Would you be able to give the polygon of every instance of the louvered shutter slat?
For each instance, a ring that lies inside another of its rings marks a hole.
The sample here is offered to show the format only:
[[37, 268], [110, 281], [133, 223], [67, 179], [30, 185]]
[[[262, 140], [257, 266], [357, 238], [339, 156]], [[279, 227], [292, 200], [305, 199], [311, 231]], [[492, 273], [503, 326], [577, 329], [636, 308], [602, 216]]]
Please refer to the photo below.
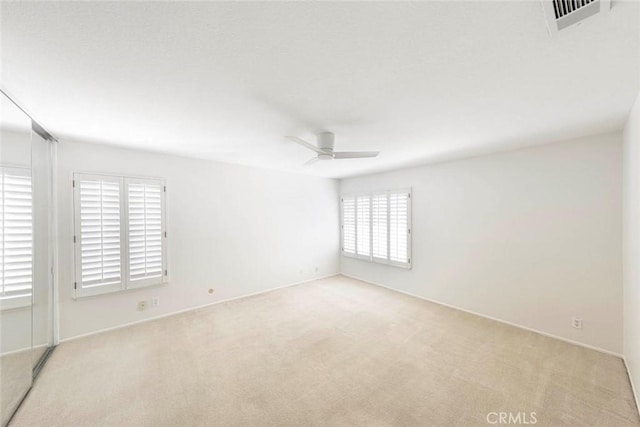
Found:
[[159, 181], [147, 180], [127, 180], [128, 208], [129, 281], [143, 281], [151, 283], [161, 282], [163, 275], [163, 259], [162, 194], [163, 183]]
[[372, 201], [372, 254], [374, 258], [388, 259], [388, 197], [386, 193], [381, 195], [374, 195]]
[[358, 255], [369, 256], [370, 254], [370, 212], [371, 198], [368, 196], [357, 196], [356, 203], [357, 216], [356, 220], [357, 232], [357, 241], [356, 250]]
[[85, 176], [78, 176], [77, 181], [79, 191], [77, 203], [79, 203], [79, 247], [80, 278], [78, 285], [80, 289], [91, 288], [94, 293], [97, 288], [111, 289], [115, 285], [122, 285], [122, 269], [121, 260], [122, 252], [121, 229], [121, 184], [120, 179], [113, 177]]
[[32, 186], [31, 174], [28, 169], [10, 168], [0, 168], [0, 299], [8, 299], [20, 297], [30, 297], [32, 292], [33, 272], [33, 241]]
[[343, 199], [343, 242], [342, 247], [344, 252], [347, 253], [355, 254], [356, 244], [356, 224], [355, 197], [345, 196]]

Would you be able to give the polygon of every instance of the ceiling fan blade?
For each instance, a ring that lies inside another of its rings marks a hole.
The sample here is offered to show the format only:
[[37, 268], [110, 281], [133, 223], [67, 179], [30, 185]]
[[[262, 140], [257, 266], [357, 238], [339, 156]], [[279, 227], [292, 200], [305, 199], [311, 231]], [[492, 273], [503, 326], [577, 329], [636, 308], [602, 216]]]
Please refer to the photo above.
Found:
[[342, 159], [363, 158], [370, 158], [378, 156], [379, 152], [375, 151], [371, 151], [373, 152], [334, 152], [334, 159]]
[[318, 157], [314, 157], [312, 158], [303, 164], [304, 166], [308, 166], [313, 164], [317, 162], [319, 159]]
[[286, 138], [303, 146], [318, 153], [323, 153], [324, 151], [313, 145], [297, 137], [293, 136], [286, 136]]

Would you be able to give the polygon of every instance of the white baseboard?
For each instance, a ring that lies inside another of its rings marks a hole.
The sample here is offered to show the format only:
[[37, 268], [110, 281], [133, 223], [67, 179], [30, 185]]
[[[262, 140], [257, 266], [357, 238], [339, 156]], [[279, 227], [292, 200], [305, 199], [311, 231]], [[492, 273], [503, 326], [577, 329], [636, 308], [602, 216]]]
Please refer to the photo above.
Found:
[[473, 311], [438, 301], [404, 291], [392, 287], [368, 280], [363, 279], [343, 273], [340, 273], [341, 275], [373, 285], [378, 286], [393, 291], [434, 303], [443, 306], [495, 321], [548, 337], [593, 350], [620, 358], [624, 358], [621, 354], [598, 347], [583, 343], [542, 331], [521, 325]]
[[223, 303], [250, 297], [270, 292], [281, 289], [298, 285], [339, 275], [341, 273], [336, 273], [319, 277], [311, 279], [292, 283], [267, 289], [260, 291], [214, 302], [188, 308], [136, 321], [126, 323], [115, 326], [94, 331], [84, 334], [82, 334], [60, 340], [60, 343], [71, 341], [115, 330], [138, 324], [173, 316], [183, 313], [192, 311], [204, 308]]
[[623, 354], [623, 357], [622, 357], [628, 376], [634, 398], [636, 404], [636, 408], [639, 412], [640, 415], [640, 406], [636, 389], [634, 384], [632, 375], [630, 370], [625, 356]]
[[49, 347], [51, 345], [44, 343], [46, 344], [41, 344], [30, 347], [26, 347], [6, 352], [2, 353], [0, 353], [0, 357], [8, 356], [19, 353], [23, 352], [32, 351], [37, 349]]

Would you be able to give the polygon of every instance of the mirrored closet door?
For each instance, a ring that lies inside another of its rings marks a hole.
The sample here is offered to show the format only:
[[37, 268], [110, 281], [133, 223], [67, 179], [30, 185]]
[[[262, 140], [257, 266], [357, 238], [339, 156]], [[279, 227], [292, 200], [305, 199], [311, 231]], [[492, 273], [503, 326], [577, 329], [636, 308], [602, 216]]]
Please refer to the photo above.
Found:
[[2, 418], [2, 425], [6, 424], [15, 409], [31, 386], [32, 380], [32, 266], [33, 262], [32, 245], [31, 150], [31, 119], [3, 95], [0, 116], [0, 250], [0, 407]]
[[6, 425], [31, 387], [36, 376], [54, 345], [53, 328], [53, 255], [52, 226], [53, 222], [52, 193], [53, 139], [15, 103], [3, 93], [0, 93], [1, 102], [0, 113], [0, 425]]

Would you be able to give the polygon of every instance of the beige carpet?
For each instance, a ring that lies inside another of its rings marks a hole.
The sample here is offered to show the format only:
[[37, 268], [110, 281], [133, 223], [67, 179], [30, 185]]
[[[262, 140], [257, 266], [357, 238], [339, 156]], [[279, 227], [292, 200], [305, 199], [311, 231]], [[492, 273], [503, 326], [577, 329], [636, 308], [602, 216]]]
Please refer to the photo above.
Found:
[[620, 359], [343, 277], [337, 276], [61, 344], [56, 350], [11, 425], [15, 426], [194, 426], [205, 425], [228, 426], [453, 426], [488, 425], [487, 416], [491, 412], [534, 413], [538, 425], [590, 425], [609, 426], [640, 425], [625, 370]]

